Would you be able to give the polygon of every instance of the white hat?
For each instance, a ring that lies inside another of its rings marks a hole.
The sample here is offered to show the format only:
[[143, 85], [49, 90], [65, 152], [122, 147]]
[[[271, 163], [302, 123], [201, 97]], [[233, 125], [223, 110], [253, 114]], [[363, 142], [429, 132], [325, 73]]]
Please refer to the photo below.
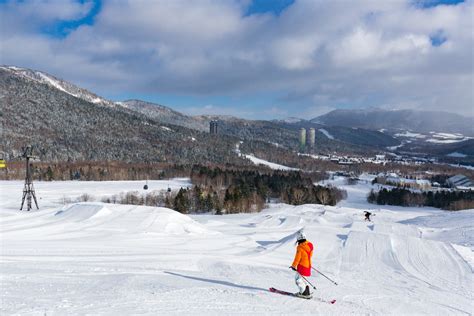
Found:
[[306, 237], [303, 231], [299, 231], [298, 230], [297, 235], [296, 237], [297, 241], [304, 240], [306, 239]]

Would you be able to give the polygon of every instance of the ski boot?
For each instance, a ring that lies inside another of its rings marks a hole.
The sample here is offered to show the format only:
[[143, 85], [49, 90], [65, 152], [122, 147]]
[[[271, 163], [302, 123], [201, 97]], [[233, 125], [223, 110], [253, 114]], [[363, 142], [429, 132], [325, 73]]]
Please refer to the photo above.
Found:
[[309, 286], [306, 286], [306, 287], [303, 293], [298, 292], [298, 293], [294, 294], [297, 296], [302, 298], [311, 299], [312, 297], [311, 293], [310, 292]]

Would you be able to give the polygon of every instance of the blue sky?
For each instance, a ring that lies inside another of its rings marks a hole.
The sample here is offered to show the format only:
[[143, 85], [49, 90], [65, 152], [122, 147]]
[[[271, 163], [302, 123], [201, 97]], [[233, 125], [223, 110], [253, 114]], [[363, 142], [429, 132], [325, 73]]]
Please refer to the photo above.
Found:
[[[76, 20], [58, 20], [54, 21], [50, 24], [44, 26], [44, 27], [41, 31], [47, 34], [56, 38], [63, 38], [76, 29], [82, 25], [93, 25], [95, 18], [101, 9], [102, 1], [100, 0], [91, 0], [91, 8], [87, 14], [87, 15]], [[82, 4], [86, 3], [88, 1], [82, 0], [77, 1]]]
[[[92, 5], [90, 10], [87, 15], [79, 19], [66, 21], [60, 20], [55, 21], [51, 24], [44, 27], [43, 32], [51, 36], [58, 38], [64, 38], [72, 31], [82, 25], [94, 25], [94, 19], [101, 9], [102, 4], [102, 0], [92, 0], [89, 1]], [[252, 0], [245, 10], [245, 16], [249, 16], [255, 14], [261, 14], [270, 13], [278, 15], [288, 7], [296, 0]], [[83, 4], [89, 2], [85, 0], [78, 0], [78, 2]], [[6, 0], [0, 0], [2, 2], [6, 3]]]
[[446, 109], [472, 116], [473, 48], [472, 26], [473, 0], [328, 1], [296, 0], [260, 0], [132, 1], [70, 0], [18, 1], [0, 0], [1, 63], [41, 70], [70, 81], [112, 100], [140, 99], [165, 105], [190, 114], [225, 114], [260, 119], [284, 118], [290, 116], [310, 118], [338, 108], [381, 107], [385, 108]]

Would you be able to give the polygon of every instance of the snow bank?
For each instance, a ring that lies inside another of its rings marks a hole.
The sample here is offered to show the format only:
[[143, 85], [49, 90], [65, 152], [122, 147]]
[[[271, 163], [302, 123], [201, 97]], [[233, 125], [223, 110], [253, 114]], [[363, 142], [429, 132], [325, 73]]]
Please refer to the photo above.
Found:
[[87, 222], [95, 224], [93, 228], [97, 230], [116, 232], [131, 232], [148, 233], [171, 234], [198, 234], [209, 233], [209, 230], [187, 216], [170, 209], [159, 207], [138, 206], [126, 205], [118, 205], [98, 203], [78, 203], [67, 206], [53, 215], [67, 222], [73, 222], [82, 223]]

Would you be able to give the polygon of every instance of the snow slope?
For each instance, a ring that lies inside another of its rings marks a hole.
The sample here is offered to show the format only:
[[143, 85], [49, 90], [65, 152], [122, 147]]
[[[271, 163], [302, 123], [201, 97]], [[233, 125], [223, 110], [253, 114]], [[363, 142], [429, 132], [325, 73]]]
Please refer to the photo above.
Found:
[[327, 138], [333, 140], [334, 138], [335, 137], [331, 135], [327, 130], [323, 129], [319, 129], [319, 131], [323, 133]]
[[53, 88], [61, 91], [80, 99], [93, 103], [105, 106], [114, 107], [115, 103], [111, 101], [105, 99], [85, 89], [79, 87], [73, 84], [61, 79], [55, 77], [49, 74], [39, 71], [35, 71], [30, 69], [17, 67], [13, 66], [0, 66], [1, 69], [8, 71], [15, 75], [40, 83], [45, 84]]
[[[234, 150], [237, 155], [241, 157], [244, 157], [248, 159], [253, 163], [256, 165], [261, 165], [271, 168], [269, 169], [277, 170], [294, 171], [299, 170], [299, 169], [286, 166], [275, 163], [262, 159], [258, 158], [251, 154], [242, 154], [240, 150], [240, 145], [242, 141], [238, 143], [237, 143]], [[276, 144], [277, 146], [278, 148], [278, 144]]]
[[[183, 215], [164, 208], [107, 204], [97, 202], [60, 205], [61, 195], [74, 195], [80, 192], [101, 194], [99, 185], [86, 182], [36, 183], [37, 193], [44, 208], [40, 211], [17, 212], [17, 204], [22, 187], [18, 182], [0, 181], [0, 236], [1, 314], [44, 315], [87, 314], [204, 315], [296, 315], [468, 315], [473, 313], [473, 269], [466, 258], [472, 251], [472, 224], [466, 220], [474, 211], [450, 213], [432, 209], [373, 208], [376, 215], [371, 223], [363, 222], [362, 211], [367, 205], [362, 198], [369, 188], [367, 183], [346, 187], [341, 178], [334, 178], [333, 182], [350, 189], [348, 200], [335, 207], [316, 205], [291, 206], [283, 204], [274, 204], [260, 213], [218, 216], [212, 215]], [[267, 289], [272, 286], [285, 290], [296, 291], [293, 279], [294, 275], [288, 268], [294, 256], [295, 231], [303, 228], [315, 247], [313, 265], [340, 284], [336, 287], [319, 275], [313, 275], [310, 279], [318, 288], [312, 301], [269, 293]], [[428, 234], [430, 228], [437, 232], [458, 229], [465, 226], [464, 236]], [[131, 186], [130, 182], [115, 182], [115, 190], [124, 190]], [[337, 304], [332, 305], [319, 301], [318, 297], [337, 299]], [[158, 182], [148, 184], [166, 188], [168, 183]], [[119, 193], [108, 188], [107, 194]], [[170, 182], [187, 183], [182, 179]]]
[[250, 160], [255, 164], [258, 165], [263, 165], [275, 170], [283, 170], [287, 171], [294, 170], [299, 170], [297, 169], [282, 165], [258, 158], [252, 155], [247, 154], [243, 156]]

